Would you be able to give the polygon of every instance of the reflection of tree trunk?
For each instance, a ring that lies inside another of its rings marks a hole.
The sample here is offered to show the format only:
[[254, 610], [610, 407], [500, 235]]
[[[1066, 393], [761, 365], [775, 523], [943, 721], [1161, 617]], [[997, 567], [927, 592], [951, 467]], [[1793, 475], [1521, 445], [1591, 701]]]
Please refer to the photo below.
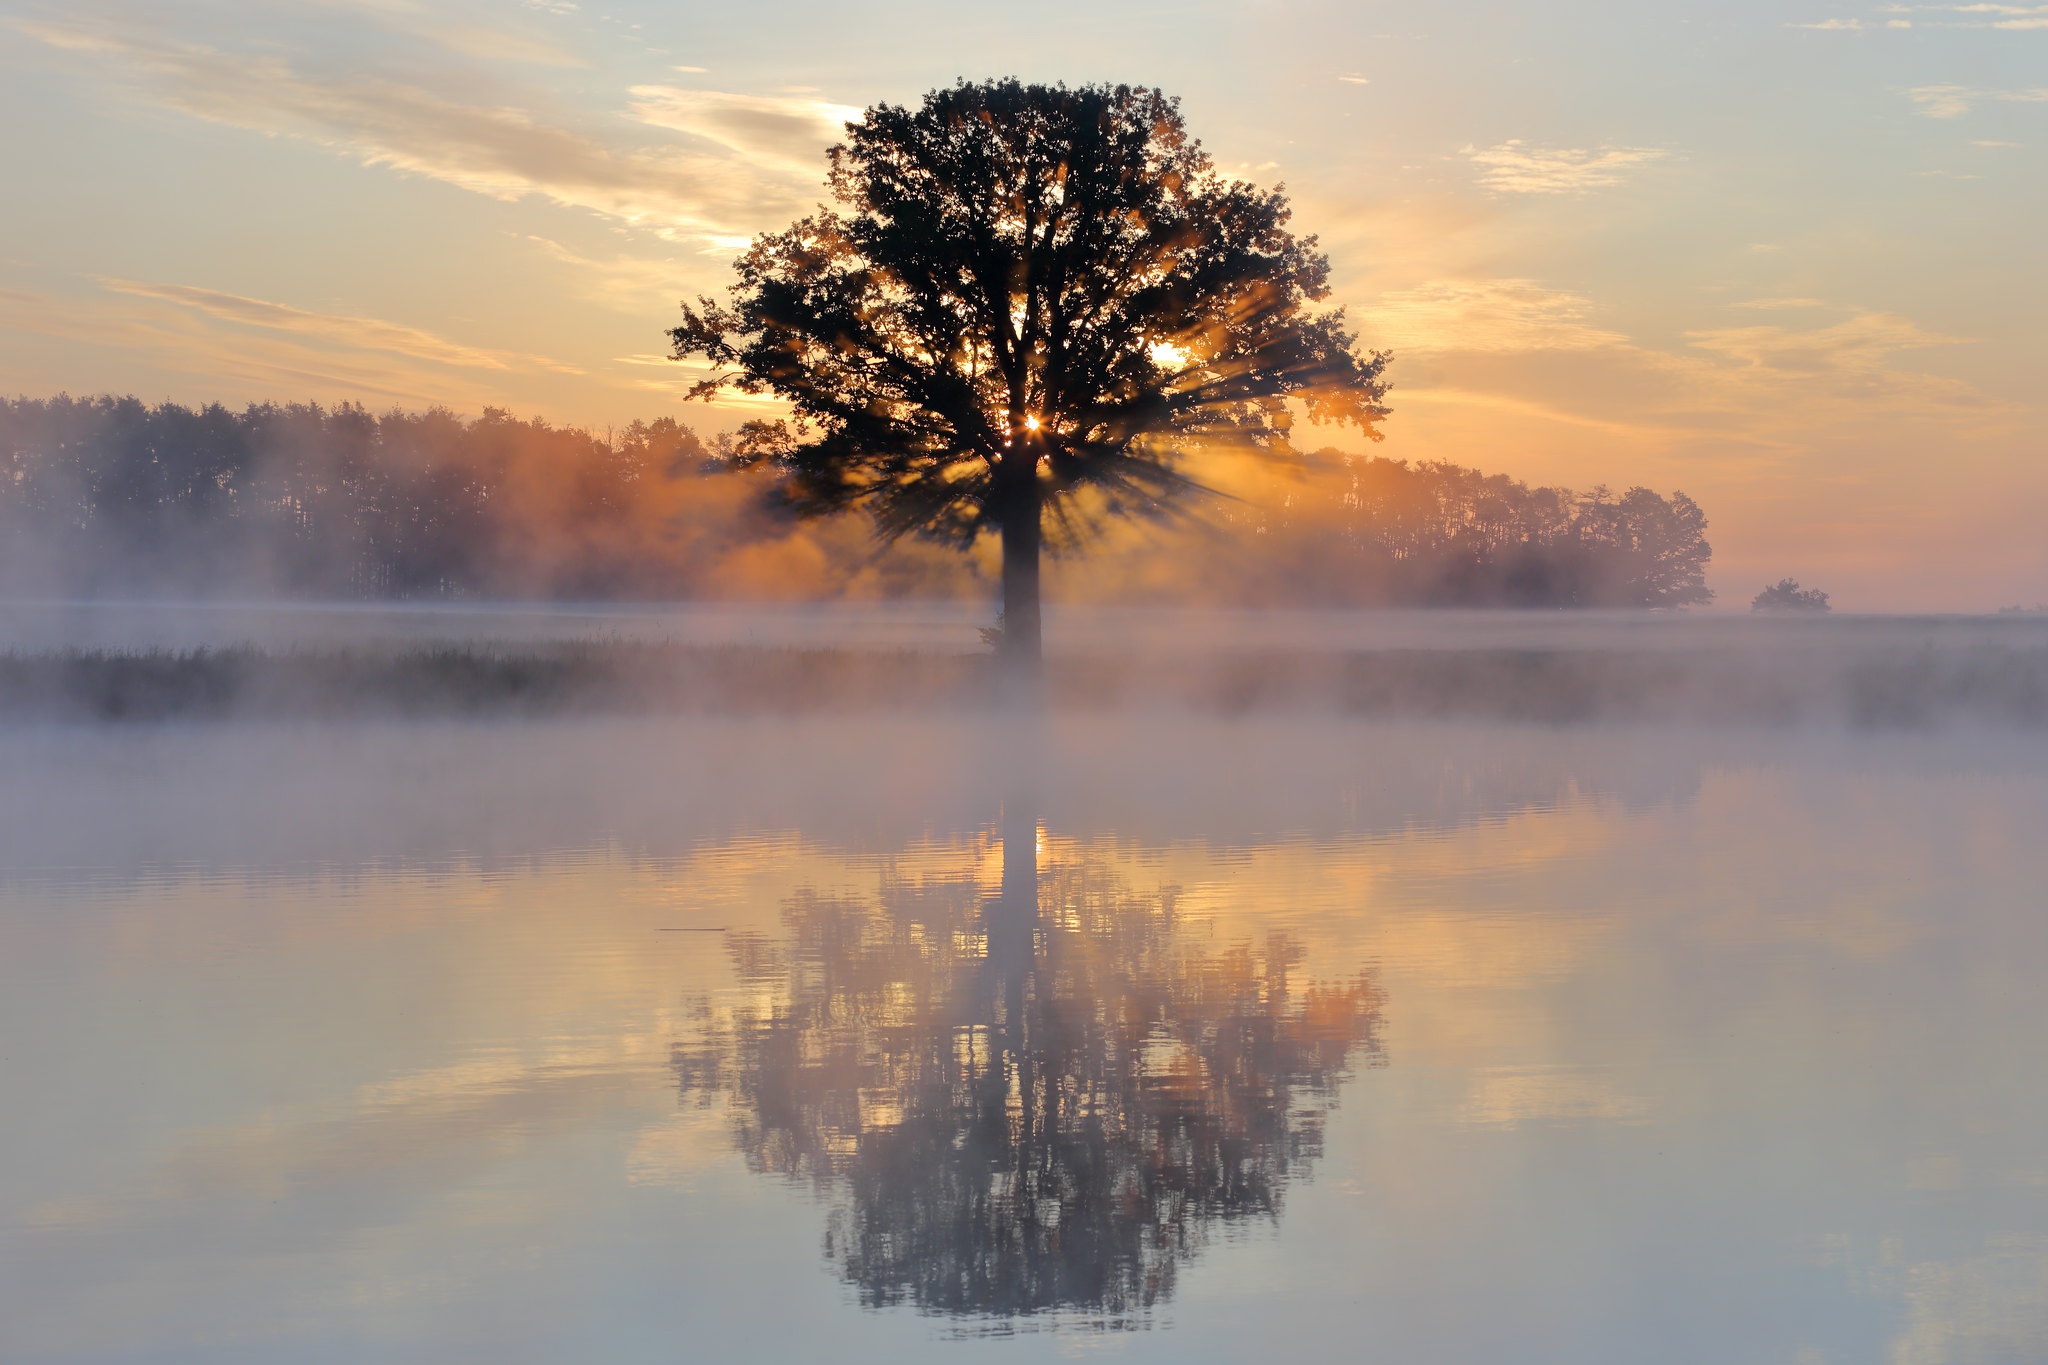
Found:
[[1003, 775], [1002, 876], [993, 894], [976, 878], [886, 879], [874, 900], [797, 895], [785, 909], [789, 945], [735, 938], [733, 948], [751, 1002], [674, 1056], [683, 1092], [729, 1096], [736, 1139], [754, 1169], [804, 1175], [838, 1192], [825, 1250], [871, 1307], [910, 1301], [926, 1312], [1005, 1320], [1046, 1311], [1082, 1312], [1120, 1323], [1137, 1321], [1172, 1294], [1177, 1270], [1218, 1224], [1275, 1218], [1284, 1184], [1319, 1155], [1323, 1121], [1350, 1066], [1376, 1062], [1380, 994], [1365, 977], [1300, 989], [1289, 978], [1298, 950], [1283, 937], [1219, 950], [1181, 929], [1171, 893], [1139, 894], [1099, 863], [1055, 856], [1041, 869], [1035, 757], [1043, 747], [1040, 726], [1023, 716], [1000, 727], [992, 761]]
[[[1034, 688], [1042, 667], [1042, 641], [1040, 580], [1042, 495], [1031, 453], [1035, 447], [1027, 443], [1022, 452], [1006, 459], [999, 477], [1006, 482], [1001, 508], [1002, 578], [1002, 632], [1000, 649], [1008, 676], [1029, 688]], [[1019, 472], [1010, 473], [1012, 461]]]
[[1039, 906], [1037, 856], [1038, 814], [1027, 775], [1012, 774], [1001, 815], [1002, 875], [999, 894], [987, 908], [988, 955], [991, 968], [1004, 983], [1006, 992], [1014, 985], [1019, 987], [1032, 966]]

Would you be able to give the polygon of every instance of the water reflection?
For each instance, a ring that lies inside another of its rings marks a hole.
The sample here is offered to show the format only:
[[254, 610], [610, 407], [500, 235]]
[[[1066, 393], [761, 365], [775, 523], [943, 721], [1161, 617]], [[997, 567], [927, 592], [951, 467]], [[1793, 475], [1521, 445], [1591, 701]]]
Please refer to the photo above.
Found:
[[884, 872], [873, 898], [797, 894], [784, 905], [782, 937], [736, 936], [731, 948], [747, 1003], [706, 1011], [697, 1034], [674, 1049], [673, 1063], [684, 1097], [728, 1101], [735, 1142], [754, 1171], [807, 1181], [834, 1204], [824, 1251], [869, 1308], [908, 1303], [925, 1313], [959, 1318], [967, 1332], [1005, 1332], [1043, 1313], [1107, 1329], [1141, 1325], [1174, 1290], [1178, 1268], [1221, 1227], [1277, 1219], [1288, 1180], [1307, 1176], [1340, 1084], [1354, 1068], [1380, 1064], [1380, 990], [1365, 973], [1331, 983], [1297, 983], [1298, 946], [1283, 933], [1256, 944], [1221, 945], [1166, 892], [1141, 895], [1096, 859], [1050, 855], [1041, 868], [1033, 804], [1014, 798], [1003, 812], [1001, 890], [991, 897], [972, 874], [923, 878]]

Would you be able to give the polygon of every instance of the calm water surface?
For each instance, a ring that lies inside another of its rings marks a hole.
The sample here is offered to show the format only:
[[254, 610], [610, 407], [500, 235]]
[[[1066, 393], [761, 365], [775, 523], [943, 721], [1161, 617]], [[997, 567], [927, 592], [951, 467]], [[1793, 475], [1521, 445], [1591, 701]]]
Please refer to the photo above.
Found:
[[2048, 920], [2048, 741], [2037, 735], [1563, 729], [1094, 718], [1005, 739], [964, 724], [839, 720], [15, 730], [0, 744], [0, 1358], [12, 1361], [533, 1361], [1353, 1358], [1437, 1362], [2024, 1362], [2048, 1360]]

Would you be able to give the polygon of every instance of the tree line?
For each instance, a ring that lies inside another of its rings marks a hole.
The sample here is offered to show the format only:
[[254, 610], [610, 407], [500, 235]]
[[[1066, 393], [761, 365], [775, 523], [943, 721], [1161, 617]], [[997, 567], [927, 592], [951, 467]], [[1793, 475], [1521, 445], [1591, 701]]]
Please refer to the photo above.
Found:
[[[149, 405], [127, 396], [0, 399], [0, 591], [12, 596], [118, 596], [253, 593], [371, 599], [516, 598], [560, 600], [986, 596], [996, 564], [909, 539], [882, 552], [862, 518], [803, 519], [777, 500], [775, 471], [747, 464], [669, 417], [602, 433], [489, 410], [472, 419], [445, 410], [373, 412], [356, 404]], [[1054, 564], [1053, 590], [1069, 598], [1316, 605], [1668, 606], [1707, 601], [1705, 515], [1685, 495], [1538, 487], [1446, 463], [1348, 457], [1325, 451], [1244, 500], [1210, 500], [1187, 533], [1113, 538], [1087, 559]]]
[[1348, 457], [1326, 449], [1283, 499], [1228, 507], [1224, 516], [1240, 532], [1213, 562], [1214, 595], [1260, 604], [1284, 596], [1324, 606], [1667, 607], [1703, 604], [1713, 597], [1704, 580], [1711, 553], [1703, 510], [1681, 491], [1666, 497], [1644, 487], [1582, 491], [1541, 486], [1440, 461], [1416, 463], [1379, 457]]

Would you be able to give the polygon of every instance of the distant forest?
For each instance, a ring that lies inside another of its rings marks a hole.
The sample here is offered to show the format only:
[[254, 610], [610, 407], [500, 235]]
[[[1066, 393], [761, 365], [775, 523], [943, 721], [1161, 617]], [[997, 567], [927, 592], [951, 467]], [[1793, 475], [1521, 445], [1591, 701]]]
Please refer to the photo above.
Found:
[[[113, 596], [264, 593], [355, 598], [689, 599], [964, 597], [987, 591], [988, 566], [934, 545], [903, 544], [881, 554], [859, 518], [800, 522], [773, 504], [769, 472], [735, 470], [718, 449], [670, 418], [601, 433], [488, 411], [471, 421], [445, 410], [371, 412], [357, 405], [148, 406], [132, 398], [0, 399], [0, 592], [10, 596]], [[1705, 515], [1682, 493], [1539, 488], [1453, 465], [1346, 456], [1327, 450], [1274, 480], [1272, 497], [1210, 503], [1197, 511], [1205, 528], [1170, 536], [1112, 536], [1100, 554], [1075, 556], [1054, 567], [1053, 591], [1069, 599], [1337, 605], [1674, 606], [1707, 601]]]

